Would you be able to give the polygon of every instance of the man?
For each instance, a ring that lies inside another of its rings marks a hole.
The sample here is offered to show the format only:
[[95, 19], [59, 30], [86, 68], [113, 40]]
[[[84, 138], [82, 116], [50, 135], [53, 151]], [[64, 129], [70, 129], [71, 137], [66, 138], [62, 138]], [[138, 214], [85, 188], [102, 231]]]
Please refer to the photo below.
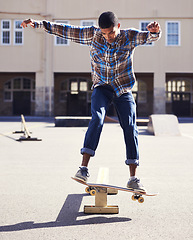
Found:
[[94, 26], [88, 27], [78, 27], [45, 21], [37, 21], [30, 19], [24, 21], [21, 25], [25, 28], [29, 24], [35, 28], [42, 28], [47, 32], [78, 43], [88, 45], [90, 48], [91, 66], [92, 70], [93, 90], [91, 101], [91, 108], [92, 118], [90, 122], [86, 133], [83, 147], [80, 152], [83, 156], [81, 165], [74, 177], [86, 181], [89, 176], [88, 169], [89, 158], [94, 156], [97, 148], [105, 117], [112, 100], [116, 109], [120, 124], [123, 130], [126, 148], [126, 159], [125, 163], [129, 166], [130, 172], [130, 178], [127, 184], [127, 188], [140, 190], [145, 192], [145, 189], [136, 176], [136, 169], [139, 164], [138, 137], [138, 133], [136, 123], [136, 105], [131, 90], [135, 82], [135, 78], [132, 67], [133, 52], [136, 46], [158, 40], [161, 35], [161, 30], [159, 24], [155, 22], [150, 23], [147, 27], [147, 31], [141, 31], [134, 29], [129, 29], [121, 30], [117, 16], [111, 12], [105, 12], [100, 15], [98, 22], [99, 28]]

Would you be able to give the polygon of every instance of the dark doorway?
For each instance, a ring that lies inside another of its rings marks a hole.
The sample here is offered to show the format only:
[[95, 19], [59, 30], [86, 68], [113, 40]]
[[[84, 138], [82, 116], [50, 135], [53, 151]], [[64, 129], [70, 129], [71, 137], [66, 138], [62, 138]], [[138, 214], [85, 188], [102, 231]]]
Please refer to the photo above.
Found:
[[68, 92], [67, 97], [67, 115], [72, 116], [84, 116], [88, 115], [87, 93], [88, 88], [88, 84], [86, 80], [78, 79], [74, 78], [76, 79], [70, 79], [69, 82], [70, 92]]
[[191, 103], [190, 96], [191, 98], [190, 93], [183, 93], [177, 92], [179, 93], [172, 93], [172, 108], [173, 114], [175, 114], [177, 116], [186, 116], [186, 117], [190, 116], [190, 105]]
[[25, 91], [15, 91], [17, 92], [13, 92], [13, 115], [20, 115], [22, 114], [27, 115], [31, 115], [31, 92]]
[[87, 93], [85, 92], [78, 92], [80, 93], [74, 94], [68, 93], [67, 104], [67, 115], [72, 116], [84, 116], [88, 115], [87, 97]]

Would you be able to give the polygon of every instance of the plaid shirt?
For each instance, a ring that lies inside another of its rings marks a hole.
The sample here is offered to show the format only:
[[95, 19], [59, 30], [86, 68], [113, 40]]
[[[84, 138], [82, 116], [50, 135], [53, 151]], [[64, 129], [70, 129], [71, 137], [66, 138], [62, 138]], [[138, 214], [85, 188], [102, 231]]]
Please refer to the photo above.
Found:
[[59, 23], [55, 23], [47, 21], [43, 21], [41, 22], [36, 22], [35, 27], [39, 28], [43, 27], [46, 32], [56, 35], [63, 38], [68, 39], [77, 43], [87, 45], [90, 47], [90, 56], [91, 60], [92, 76], [93, 86], [95, 87], [108, 84], [113, 88], [117, 96], [119, 96], [131, 90], [134, 85], [135, 81], [135, 76], [133, 70], [133, 66], [132, 62], [134, 50], [136, 46], [158, 40], [162, 34], [158, 33], [151, 33], [147, 31], [141, 31], [134, 29], [130, 29], [120, 30], [120, 32], [113, 43], [109, 44], [102, 35], [100, 28], [94, 26], [88, 27], [78, 27]]

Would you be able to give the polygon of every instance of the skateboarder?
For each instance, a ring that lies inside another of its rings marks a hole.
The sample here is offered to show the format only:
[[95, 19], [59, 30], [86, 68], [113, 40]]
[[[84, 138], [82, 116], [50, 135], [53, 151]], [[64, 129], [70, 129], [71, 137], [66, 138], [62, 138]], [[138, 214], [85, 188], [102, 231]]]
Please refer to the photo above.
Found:
[[84, 143], [81, 153], [83, 156], [81, 165], [74, 177], [86, 181], [89, 176], [88, 169], [89, 158], [94, 156], [97, 148], [105, 117], [105, 116], [112, 101], [116, 109], [120, 124], [123, 130], [124, 137], [126, 148], [126, 159], [125, 163], [129, 166], [130, 172], [130, 178], [126, 187], [145, 191], [145, 189], [136, 176], [136, 169], [139, 164], [138, 137], [138, 133], [136, 123], [136, 105], [131, 90], [135, 83], [135, 78], [132, 66], [133, 53], [135, 48], [139, 45], [150, 43], [159, 39], [161, 35], [161, 30], [158, 22], [151, 22], [147, 27], [147, 31], [141, 31], [134, 29], [129, 29], [121, 30], [120, 23], [116, 15], [112, 12], [103, 12], [98, 19], [99, 28], [94, 26], [88, 27], [79, 27], [46, 21], [38, 21], [30, 19], [23, 21], [21, 25], [25, 28], [29, 24], [34, 28], [42, 28], [47, 32], [75, 42], [81, 44], [88, 45], [90, 49], [91, 66], [92, 70], [93, 91], [91, 101], [91, 108], [92, 118], [90, 122], [85, 136]]

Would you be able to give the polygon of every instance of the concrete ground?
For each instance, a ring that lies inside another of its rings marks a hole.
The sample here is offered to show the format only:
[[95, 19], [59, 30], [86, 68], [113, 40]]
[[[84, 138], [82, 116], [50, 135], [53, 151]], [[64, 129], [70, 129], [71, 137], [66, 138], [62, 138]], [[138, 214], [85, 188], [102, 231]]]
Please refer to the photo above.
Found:
[[[31, 118], [26, 119], [28, 128], [32, 133], [32, 137], [37, 137], [43, 141], [30, 141], [17, 142], [21, 135], [11, 133], [22, 129], [19, 118], [0, 118], [0, 180], [0, 240], [30, 240], [34, 239], [45, 240], [56, 240], [115, 239], [139, 239], [143, 240], [148, 239], [157, 240], [162, 239], [193, 239], [193, 209], [192, 205], [193, 193], [192, 189], [193, 177], [193, 119], [180, 119], [180, 129], [183, 136], [173, 137], [157, 137], [148, 134], [145, 127], [139, 127], [140, 163], [137, 174], [149, 192], [160, 192], [157, 197], [145, 197], [145, 202], [141, 204], [131, 200], [131, 193], [121, 192], [114, 196], [108, 196], [108, 204], [119, 206], [119, 214], [96, 214], [88, 215], [83, 212], [84, 205], [94, 204], [94, 198], [84, 192], [84, 186], [74, 182], [71, 178], [77, 171], [81, 161], [80, 151], [84, 137], [87, 128], [55, 128], [53, 119]], [[124, 165], [125, 155], [125, 150], [122, 132], [119, 124], [105, 124], [96, 156], [92, 160], [89, 167], [90, 175], [89, 182], [95, 182], [100, 168], [105, 167], [109, 169], [109, 181], [112, 185], [125, 186], [128, 180], [128, 167]]]

